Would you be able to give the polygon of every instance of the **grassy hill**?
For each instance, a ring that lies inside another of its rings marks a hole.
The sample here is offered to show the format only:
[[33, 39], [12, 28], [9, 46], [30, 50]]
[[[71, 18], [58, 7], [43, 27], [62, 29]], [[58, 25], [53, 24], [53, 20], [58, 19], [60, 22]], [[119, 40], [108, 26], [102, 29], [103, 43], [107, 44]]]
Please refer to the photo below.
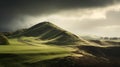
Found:
[[55, 44], [60, 45], [65, 44], [63, 45], [67, 44], [71, 44], [69, 45], [74, 44], [78, 44], [79, 41], [83, 41], [79, 39], [80, 38], [75, 35], [65, 30], [64, 30], [61, 28], [49, 22], [43, 22], [38, 24], [37, 24], [28, 29], [17, 36], [35, 37], [39, 37], [38, 40], [49, 40], [49, 41], [45, 43], [47, 44]]
[[[74, 43], [75, 45], [74, 41], [79, 39], [78, 37], [73, 34], [66, 31], [65, 33], [64, 30], [58, 27], [51, 23], [47, 22], [42, 22], [44, 23], [40, 23], [28, 29], [23, 30], [19, 30], [11, 34], [12, 35], [7, 37], [9, 38], [6, 40], [9, 40], [9, 45], [0, 45], [0, 67], [29, 67], [30, 64], [43, 61], [49, 60], [57, 58], [61, 58], [63, 57], [70, 56], [74, 53], [71, 53], [77, 49], [72, 48], [68, 46], [66, 46], [66, 45], [68, 41], [66, 40], [72, 41], [68, 43], [71, 44], [73, 44]], [[66, 41], [63, 43], [60, 44], [65, 46], [59, 46], [58, 44], [63, 41]], [[51, 42], [57, 42], [56, 44]], [[52, 45], [47, 45], [50, 44]]]
[[[0, 67], [100, 67], [108, 67], [112, 66], [119, 67], [120, 65], [120, 60], [120, 41], [107, 41], [99, 39], [99, 37], [93, 37], [89, 36], [85, 37], [79, 37], [57, 26], [49, 22], [41, 22], [27, 29], [25, 29], [19, 30], [10, 34], [9, 33], [8, 39], [6, 36], [2, 35], [0, 38], [0, 42], [2, 42], [6, 41], [10, 45], [6, 45], [2, 43], [0, 43]], [[5, 38], [5, 40], [3, 39], [1, 38]], [[2, 41], [3, 40], [5, 41]]]

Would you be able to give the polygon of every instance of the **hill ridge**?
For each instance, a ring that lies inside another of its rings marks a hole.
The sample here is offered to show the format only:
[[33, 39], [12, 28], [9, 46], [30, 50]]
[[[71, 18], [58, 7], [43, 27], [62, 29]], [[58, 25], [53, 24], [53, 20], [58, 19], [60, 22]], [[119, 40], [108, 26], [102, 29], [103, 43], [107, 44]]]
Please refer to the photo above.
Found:
[[39, 39], [44, 40], [48, 40], [53, 39], [55, 40], [45, 43], [48, 44], [78, 44], [76, 43], [80, 41], [80, 38], [74, 34], [72, 34], [72, 33], [65, 30], [52, 23], [48, 22], [42, 22], [40, 23], [39, 23], [31, 27], [22, 33], [20, 36], [26, 36], [30, 37], [31, 36], [35, 37], [39, 37]]

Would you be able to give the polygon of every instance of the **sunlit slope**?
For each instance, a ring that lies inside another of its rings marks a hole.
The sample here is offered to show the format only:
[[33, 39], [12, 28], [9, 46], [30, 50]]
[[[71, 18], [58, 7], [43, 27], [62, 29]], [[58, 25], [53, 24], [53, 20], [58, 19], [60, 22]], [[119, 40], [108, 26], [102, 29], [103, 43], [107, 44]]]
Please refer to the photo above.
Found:
[[[68, 56], [70, 56], [75, 49], [69, 47], [63, 46], [59, 46], [51, 45], [41, 44], [39, 40], [38, 42], [31, 39], [34, 39], [34, 37], [30, 39], [30, 37], [24, 37], [20, 39], [18, 38], [13, 38], [9, 39], [10, 43], [10, 45], [1, 45], [0, 48], [0, 64], [6, 65], [4, 64], [7, 63], [9, 61], [14, 61], [7, 64], [11, 64], [10, 65], [14, 62], [15, 63], [22, 63], [20, 64], [25, 63], [35, 63], [35, 62], [47, 60], [57, 58]], [[3, 61], [6, 63], [1, 63], [1, 61]], [[29, 40], [31, 41], [26, 41]]]
[[40, 46], [26, 46], [28, 45], [24, 46], [17, 46], [13, 45], [15, 46], [0, 46], [0, 53], [5, 53], [3, 54], [7, 53], [18, 54], [25, 54], [29, 53], [27, 54], [32, 53], [30, 54], [35, 53], [48, 53], [61, 52], [61, 53], [64, 52], [68, 52], [71, 50], [67, 48], [65, 49], [67, 50], [62, 49], [62, 47], [54, 46], [48, 46], [44, 45]]
[[0, 65], [1, 65], [0, 67], [30, 67], [26, 65], [29, 64], [38, 62], [52, 59], [66, 57], [66, 56], [70, 56], [72, 51], [70, 50], [72, 49], [60, 47], [54, 46], [50, 46], [42, 45], [41, 47], [35, 46], [0, 46]]
[[9, 41], [9, 45], [0, 44], [0, 67], [30, 67], [26, 64], [29, 64], [43, 61], [52, 59], [65, 57], [67, 56], [71, 56], [72, 52], [76, 50], [75, 49], [70, 47], [64, 46], [59, 46], [52, 44], [51, 45], [43, 44], [45, 42], [49, 42], [46, 40], [42, 40], [38, 39], [40, 38], [40, 36], [36, 37], [32, 36], [34, 37], [19, 36], [21, 37], [11, 37], [7, 39]]
[[45, 43], [48, 44], [58, 44], [62, 45], [63, 43], [63, 45], [68, 44], [78, 44], [78, 42], [82, 40], [78, 39], [80, 38], [75, 35], [69, 32], [62, 29], [63, 28], [58, 27], [55, 25], [49, 22], [44, 22], [37, 24], [28, 29], [24, 32], [19, 35], [20, 36], [24, 36], [31, 37], [29, 36], [36, 37], [40, 37], [37, 39], [46, 40], [52, 40], [48, 42]]

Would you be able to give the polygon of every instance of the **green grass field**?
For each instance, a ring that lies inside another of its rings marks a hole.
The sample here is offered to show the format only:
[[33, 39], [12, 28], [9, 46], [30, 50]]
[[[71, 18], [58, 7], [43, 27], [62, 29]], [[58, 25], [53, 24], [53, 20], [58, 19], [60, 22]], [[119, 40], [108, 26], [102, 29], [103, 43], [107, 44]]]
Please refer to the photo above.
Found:
[[[51, 60], [58, 58], [63, 58], [68, 56], [79, 57], [84, 57], [84, 55], [86, 55], [94, 57], [94, 54], [89, 53], [82, 51], [82, 49], [80, 49], [80, 52], [83, 54], [77, 54], [73, 53], [76, 51], [76, 48], [72, 48], [76, 45], [57, 45], [49, 44], [45, 44], [43, 43], [50, 41], [48, 40], [41, 40], [37, 38], [39, 37], [22, 37], [18, 38], [10, 38], [8, 39], [10, 44], [8, 45], [0, 45], [0, 67], [34, 67], [34, 65], [32, 66], [28, 66], [34, 64], [36, 65], [38, 63], [39, 66], [42, 67], [46, 67], [46, 65], [49, 66], [49, 62], [45, 62]], [[95, 51], [98, 51], [97, 53], [99, 54], [99, 51], [96, 48], [92, 48], [88, 51], [91, 51], [91, 49]], [[88, 62], [90, 58], [88, 56]], [[50, 61], [50, 65], [52, 62], [53, 61]], [[84, 49], [83, 50], [87, 49], [86, 48]], [[93, 61], [93, 62], [97, 63], [94, 61]], [[84, 61], [83, 59], [82, 61]], [[69, 62], [68, 60], [67, 62]], [[101, 47], [102, 49], [102, 46]], [[54, 62], [55, 64], [55, 61]]]
[[[62, 57], [69, 56], [71, 55], [74, 50], [75, 52], [75, 49], [65, 46], [59, 46], [50, 44], [52, 45], [50, 45], [42, 44], [43, 41], [34, 40], [37, 38], [33, 37], [22, 37], [20, 38], [13, 38], [9, 39], [10, 45], [0, 45], [0, 56], [1, 54], [0, 59], [1, 57], [0, 61], [1, 65], [5, 66], [4, 65], [4, 63], [1, 63], [1, 62], [13, 61], [13, 62], [7, 63], [9, 65], [14, 62], [15, 62], [16, 63], [33, 63], [41, 61], [53, 59]], [[12, 55], [13, 57], [10, 56]]]

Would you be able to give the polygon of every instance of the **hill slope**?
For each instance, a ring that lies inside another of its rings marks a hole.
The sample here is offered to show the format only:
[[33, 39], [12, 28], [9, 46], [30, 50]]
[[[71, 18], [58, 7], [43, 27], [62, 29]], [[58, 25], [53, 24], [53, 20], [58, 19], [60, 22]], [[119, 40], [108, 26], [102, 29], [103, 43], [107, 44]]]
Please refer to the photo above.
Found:
[[40, 37], [37, 39], [44, 40], [48, 40], [50, 41], [45, 43], [47, 44], [78, 44], [76, 43], [80, 41], [79, 37], [78, 37], [75, 35], [69, 32], [62, 29], [63, 28], [58, 27], [55, 25], [49, 22], [41, 22], [43, 23], [39, 23], [26, 30], [26, 31], [19, 35], [20, 36], [35, 37]]

